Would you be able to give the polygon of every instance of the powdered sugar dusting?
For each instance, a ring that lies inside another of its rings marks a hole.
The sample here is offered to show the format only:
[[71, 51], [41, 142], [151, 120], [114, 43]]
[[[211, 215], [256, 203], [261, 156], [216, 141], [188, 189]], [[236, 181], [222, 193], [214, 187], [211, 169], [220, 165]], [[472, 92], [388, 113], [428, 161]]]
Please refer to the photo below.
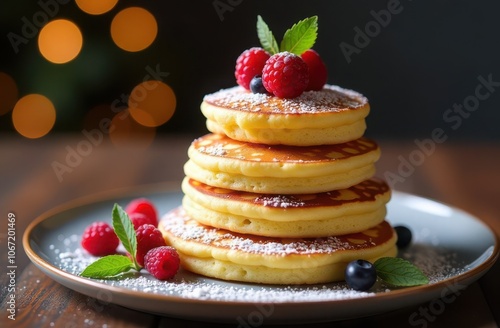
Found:
[[[114, 279], [106, 280], [99, 279], [95, 280], [106, 285], [147, 294], [196, 300], [201, 300], [258, 303], [277, 303], [331, 301], [371, 297], [391, 291], [391, 287], [378, 283], [368, 292], [358, 292], [351, 289], [343, 282], [303, 286], [285, 286], [250, 284], [240, 284], [207, 278], [185, 271], [181, 269], [173, 280], [161, 281], [157, 280], [144, 270], [138, 273], [134, 272], [128, 273]], [[422, 269], [429, 278], [432, 285], [466, 271], [464, 264], [458, 262], [455, 254], [440, 248], [424, 244], [415, 244], [399, 255], [409, 260]], [[80, 248], [76, 238], [68, 238], [69, 242], [56, 255], [55, 248], [47, 251], [53, 253], [51, 257], [57, 259], [55, 265], [64, 271], [77, 276], [91, 263], [97, 259]]]
[[351, 250], [358, 250], [373, 245], [369, 243], [358, 244], [350, 243], [335, 236], [331, 236], [319, 238], [295, 239], [284, 242], [275, 238], [259, 237], [255, 237], [251, 238], [247, 235], [242, 235], [235, 233], [230, 233], [224, 230], [205, 226], [190, 218], [186, 214], [183, 208], [179, 207], [165, 215], [160, 223], [164, 226], [165, 231], [182, 240], [200, 243], [214, 247], [226, 248], [252, 254], [285, 256], [292, 254], [306, 255], [323, 254], [329, 254], [342, 251]]
[[301, 114], [327, 112], [336, 112], [355, 109], [366, 106], [368, 102], [366, 98], [357, 92], [332, 85], [325, 85], [323, 90], [317, 91], [306, 91], [299, 96], [292, 99], [282, 99], [275, 97], [262, 94], [255, 94], [250, 92], [239, 86], [219, 91], [205, 96], [204, 101], [214, 105], [226, 108], [252, 112], [285, 113], [296, 113]]
[[222, 144], [217, 144], [213, 145], [207, 146], [202, 146], [198, 148], [198, 151], [205, 154], [213, 156], [223, 156], [227, 154], [227, 151], [224, 149]]
[[260, 203], [261, 201], [263, 206], [267, 206], [284, 208], [295, 207], [300, 207], [305, 206], [305, 202], [295, 198], [293, 195], [272, 195], [274, 196], [266, 195], [261, 195], [254, 201]]

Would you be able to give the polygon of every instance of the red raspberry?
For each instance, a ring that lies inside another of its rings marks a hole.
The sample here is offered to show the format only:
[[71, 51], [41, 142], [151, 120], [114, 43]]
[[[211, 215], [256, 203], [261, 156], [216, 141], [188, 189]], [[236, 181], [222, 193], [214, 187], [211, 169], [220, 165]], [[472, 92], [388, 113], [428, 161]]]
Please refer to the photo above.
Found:
[[238, 84], [248, 90], [250, 90], [249, 86], [251, 81], [254, 76], [262, 74], [262, 70], [266, 62], [270, 57], [269, 53], [263, 49], [256, 47], [252, 48], [244, 51], [238, 58], [236, 62], [235, 75]]
[[152, 202], [144, 198], [138, 198], [133, 200], [126, 206], [125, 210], [129, 215], [133, 213], [141, 213], [145, 215], [149, 218], [150, 222], [148, 222], [156, 227], [158, 226], [158, 217], [156, 209]]
[[82, 247], [91, 254], [95, 256], [103, 256], [107, 255], [114, 254], [119, 244], [119, 240], [112, 228], [108, 223], [104, 222], [94, 222], [84, 230], [82, 237], [81, 244]]
[[132, 222], [134, 226], [134, 230], [137, 230], [141, 225], [148, 224], [152, 224], [152, 222], [149, 217], [142, 213], [136, 212], [135, 213], [131, 213], [130, 212], [129, 217]]
[[146, 254], [144, 262], [146, 270], [159, 280], [165, 280], [170, 279], [174, 277], [178, 270], [180, 265], [180, 261], [179, 256], [177, 252], [173, 247], [167, 246], [163, 246], [152, 249]]
[[309, 49], [301, 55], [302, 59], [305, 61], [309, 68], [309, 83], [305, 90], [307, 91], [312, 90], [321, 90], [327, 81], [327, 75], [328, 75], [326, 66], [317, 52], [311, 49]]
[[161, 232], [154, 226], [150, 224], [141, 225], [136, 231], [137, 243], [136, 258], [137, 262], [140, 266], [144, 267], [144, 257], [148, 251], [154, 248], [161, 246], [165, 246], [166, 244]]
[[280, 98], [294, 98], [302, 94], [309, 82], [309, 75], [308, 66], [300, 56], [287, 52], [281, 52], [270, 57], [263, 68], [262, 79], [264, 87], [271, 93]]

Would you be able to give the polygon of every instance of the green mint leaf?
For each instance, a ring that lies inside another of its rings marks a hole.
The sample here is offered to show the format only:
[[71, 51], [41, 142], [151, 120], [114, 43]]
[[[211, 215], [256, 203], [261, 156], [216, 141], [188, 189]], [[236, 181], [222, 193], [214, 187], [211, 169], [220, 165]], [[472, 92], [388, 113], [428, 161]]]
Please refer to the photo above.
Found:
[[127, 213], [123, 209], [122, 207], [115, 203], [112, 212], [112, 217], [113, 227], [116, 234], [129, 254], [133, 257], [133, 261], [136, 269], [140, 271], [140, 267], [137, 263], [135, 256], [136, 257], [137, 242], [136, 235], [133, 224], [130, 219]]
[[309, 49], [313, 47], [317, 37], [318, 23], [318, 16], [313, 16], [298, 22], [285, 32], [283, 39], [280, 45], [280, 51], [286, 51], [300, 56], [304, 52]]
[[112, 277], [124, 272], [128, 271], [134, 267], [132, 260], [129, 257], [121, 255], [111, 255], [100, 258], [85, 268], [81, 275], [81, 276], [91, 278], [105, 278]]
[[387, 283], [394, 286], [403, 286], [405, 287], [423, 285], [429, 283], [429, 279], [425, 276], [421, 270], [406, 260], [400, 258], [384, 257], [377, 260], [374, 264], [378, 277]]
[[264, 50], [268, 51], [271, 55], [275, 54], [279, 52], [279, 49], [278, 44], [272, 32], [264, 21], [260, 15], [258, 15], [257, 20], [257, 31], [258, 37], [262, 46]]

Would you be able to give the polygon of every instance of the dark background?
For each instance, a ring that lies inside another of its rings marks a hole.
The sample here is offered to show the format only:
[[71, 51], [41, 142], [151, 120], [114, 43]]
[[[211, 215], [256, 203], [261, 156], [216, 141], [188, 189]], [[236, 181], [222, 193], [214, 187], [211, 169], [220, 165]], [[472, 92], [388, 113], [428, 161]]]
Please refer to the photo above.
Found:
[[[170, 73], [164, 81], [176, 91], [178, 105], [174, 117], [158, 129], [158, 133], [202, 133], [206, 131], [199, 107], [203, 95], [235, 84], [233, 72], [235, 60], [242, 51], [258, 44], [255, 26], [257, 14], [261, 15], [280, 41], [285, 30], [298, 20], [314, 15], [319, 15], [319, 36], [314, 48], [321, 54], [329, 69], [329, 83], [357, 90], [369, 98], [372, 108], [368, 121], [367, 135], [388, 138], [429, 138], [433, 129], [442, 128], [449, 137], [457, 140], [500, 139], [500, 89], [493, 93], [456, 129], [442, 115], [455, 104], [462, 104], [465, 98], [474, 94], [479, 75], [487, 78], [491, 73], [493, 81], [500, 81], [500, 1], [444, 1], [400, 0], [400, 13], [391, 16], [391, 21], [370, 39], [369, 43], [347, 61], [340, 47], [342, 41], [354, 46], [355, 28], [365, 29], [366, 24], [375, 20], [371, 12], [387, 9], [389, 1], [370, 0], [304, 1], [223, 0], [217, 1], [120, 1], [112, 11], [100, 16], [91, 16], [79, 10], [73, 1], [59, 5], [55, 18], [68, 18], [79, 24], [84, 38], [83, 50], [74, 61], [63, 65], [52, 64], [43, 59], [37, 49], [36, 36], [15, 53], [7, 37], [9, 31], [20, 35], [24, 17], [31, 21], [34, 14], [41, 10], [40, 2], [32, 1], [3, 1], [0, 7], [1, 55], [0, 70], [12, 76], [18, 84], [20, 96], [33, 92], [45, 94], [54, 102], [57, 110], [57, 120], [52, 133], [82, 130], [86, 111], [99, 104], [109, 104], [127, 93], [147, 75], [146, 67], [155, 68], [158, 64], [161, 71]], [[109, 32], [110, 21], [118, 11], [129, 6], [140, 6], [149, 10], [158, 20], [159, 33], [152, 46], [138, 53], [125, 52], [113, 44]], [[0, 116], [0, 131], [13, 131], [10, 114]], [[214, 6], [224, 2], [229, 8], [219, 16]]]

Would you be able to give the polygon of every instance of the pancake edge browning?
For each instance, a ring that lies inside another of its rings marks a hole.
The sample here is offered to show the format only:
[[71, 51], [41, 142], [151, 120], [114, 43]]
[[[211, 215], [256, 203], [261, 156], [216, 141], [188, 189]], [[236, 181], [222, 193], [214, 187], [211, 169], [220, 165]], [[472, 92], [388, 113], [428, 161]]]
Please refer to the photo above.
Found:
[[[237, 174], [253, 177], [273, 177], [282, 178], [305, 177], [323, 176], [337, 174], [353, 169], [376, 163], [380, 159], [381, 151], [379, 147], [374, 141], [364, 138], [357, 139], [350, 142], [338, 145], [326, 145], [305, 147], [285, 146], [255, 144], [231, 140], [222, 146], [223, 142], [218, 143], [216, 139], [230, 139], [226, 136], [210, 134], [194, 140], [188, 148], [188, 157], [199, 166], [209, 171]], [[281, 154], [293, 152], [302, 156], [299, 161], [298, 156], [292, 160], [276, 156], [269, 160], [260, 160], [259, 154], [266, 154], [270, 156], [273, 152]], [[320, 149], [324, 152], [329, 151], [331, 158], [322, 157], [319, 161], [309, 154], [316, 154]], [[249, 156], [226, 154], [234, 149], [240, 149], [245, 148], [239, 153], [246, 153], [250, 149], [254, 152]], [[232, 148], [227, 151], [225, 147]], [[346, 149], [352, 153], [346, 153]], [[353, 154], [354, 149], [357, 153]]]
[[348, 188], [361, 182], [371, 178], [375, 173], [375, 164], [370, 164], [338, 174], [316, 177], [281, 178], [271, 177], [252, 177], [243, 175], [217, 171], [211, 171], [199, 166], [190, 159], [184, 164], [184, 172], [187, 177], [207, 184], [216, 187], [249, 192], [260, 193], [278, 194], [303, 193], [303, 194], [325, 192], [332, 190]]
[[[230, 195], [238, 191], [216, 188], [202, 184], [198, 181], [185, 178], [181, 185], [185, 197], [189, 197], [192, 201], [213, 211], [243, 216], [251, 218], [278, 221], [328, 220], [345, 216], [372, 212], [381, 207], [385, 206], [390, 200], [392, 194], [390, 188], [384, 181], [374, 178], [368, 180], [344, 190], [336, 190], [319, 195], [315, 194], [277, 195], [276, 201], [273, 194], [267, 195], [263, 194], [247, 193], [238, 194], [236, 198]], [[370, 196], [364, 194], [362, 186], [370, 187], [370, 183], [380, 187], [377, 191], [369, 190]], [[319, 196], [327, 199], [328, 203], [318, 204], [314, 202]], [[208, 193], [198, 190], [195, 186], [199, 184], [203, 191], [207, 188], [215, 192]], [[346, 201], [329, 199], [330, 193], [332, 197], [336, 196], [343, 197]], [[353, 189], [359, 189], [356, 193], [352, 192]]]
[[[361, 233], [335, 237], [306, 239], [286, 238], [268, 238], [260, 236], [244, 235], [203, 225], [188, 217], [181, 206], [164, 215], [159, 226], [167, 243], [177, 249], [181, 257], [181, 263], [185, 269], [204, 275], [218, 278], [252, 282], [296, 284], [327, 282], [314, 278], [315, 274], [310, 273], [317, 270], [321, 271], [335, 264], [345, 264], [356, 259], [364, 259], [371, 260], [384, 256], [395, 256], [397, 251], [395, 244], [397, 237], [390, 225], [386, 222]], [[237, 278], [224, 276], [208, 268], [196, 265], [188, 259], [193, 257], [205, 263], [212, 263], [212, 267], [224, 265], [228, 271], [231, 264], [246, 270], [255, 269], [258, 278]], [[287, 280], [286, 272], [305, 272], [299, 280], [293, 279]], [[280, 275], [274, 278], [266, 277], [266, 272], [276, 272]], [[329, 281], [339, 280], [339, 274], [333, 274]], [[381, 240], [376, 239], [378, 234], [382, 234]], [[363, 240], [358, 239], [364, 234]], [[373, 241], [379, 241], [378, 245]]]

